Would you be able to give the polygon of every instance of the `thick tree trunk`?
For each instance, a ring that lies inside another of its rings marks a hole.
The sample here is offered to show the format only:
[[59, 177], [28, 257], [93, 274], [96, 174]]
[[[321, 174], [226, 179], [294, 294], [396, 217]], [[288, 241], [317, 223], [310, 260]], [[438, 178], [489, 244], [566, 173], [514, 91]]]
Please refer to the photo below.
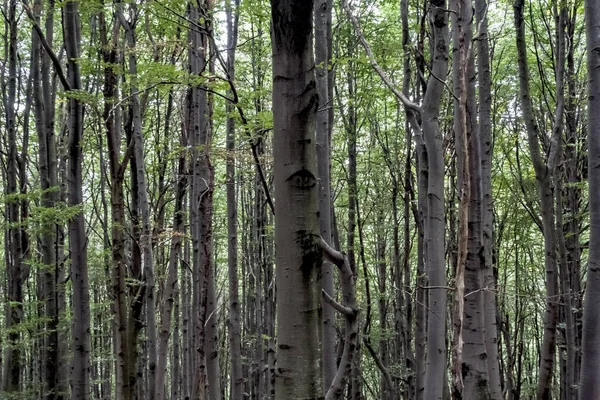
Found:
[[321, 267], [322, 253], [319, 243], [318, 198], [316, 154], [314, 123], [318, 98], [316, 90], [312, 49], [312, 26], [313, 10], [312, 3], [296, 0], [271, 0], [272, 22], [273, 84], [275, 202], [275, 233], [277, 278], [277, 366], [275, 394], [277, 400], [300, 398], [308, 400], [322, 398], [322, 357], [320, 341], [315, 339], [321, 336]]
[[[68, 124], [69, 132], [67, 180], [69, 196], [68, 203], [70, 207], [79, 208], [79, 212], [69, 220], [69, 241], [71, 257], [71, 276], [73, 291], [72, 343], [73, 359], [71, 371], [71, 390], [72, 398], [85, 400], [89, 398], [90, 388], [90, 311], [89, 288], [87, 258], [87, 239], [82, 204], [83, 200], [82, 195], [83, 185], [82, 172], [83, 106], [74, 95], [68, 99]], [[63, 9], [63, 34], [68, 62], [68, 82], [71, 90], [80, 90], [81, 86], [79, 64], [80, 29], [78, 3], [67, 1]]]
[[583, 400], [600, 398], [600, 381], [597, 376], [600, 366], [600, 314], [596, 308], [600, 301], [600, 173], [598, 169], [600, 162], [600, 19], [600, 4], [594, 0], [585, 0], [586, 35], [587, 39], [588, 97], [588, 176], [590, 211], [590, 241], [588, 261], [588, 267], [583, 316], [583, 331], [581, 377], [579, 398]]

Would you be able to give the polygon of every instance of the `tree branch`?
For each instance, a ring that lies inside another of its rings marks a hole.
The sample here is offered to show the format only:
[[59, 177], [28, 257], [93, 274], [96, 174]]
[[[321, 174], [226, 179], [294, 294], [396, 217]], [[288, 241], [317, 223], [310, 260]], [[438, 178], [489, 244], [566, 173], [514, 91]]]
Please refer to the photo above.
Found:
[[57, 75], [63, 86], [66, 91], [72, 90], [65, 75], [59, 60], [48, 43], [43, 32], [41, 28], [37, 22], [33, 13], [27, 1], [28, 0], [22, 0], [23, 5], [25, 10], [28, 17], [32, 23], [33, 27], [37, 34], [43, 47], [47, 53], [51, 60], [55, 68]]
[[341, 0], [341, 4], [344, 9], [354, 28], [355, 32], [359, 39], [366, 53], [372, 67], [380, 77], [384, 83], [402, 103], [406, 109], [421, 114], [421, 107], [412, 101], [403, 93], [399, 90], [388, 75], [377, 62], [370, 45], [363, 34], [362, 29], [358, 20], [352, 13], [348, 4], [347, 0]]

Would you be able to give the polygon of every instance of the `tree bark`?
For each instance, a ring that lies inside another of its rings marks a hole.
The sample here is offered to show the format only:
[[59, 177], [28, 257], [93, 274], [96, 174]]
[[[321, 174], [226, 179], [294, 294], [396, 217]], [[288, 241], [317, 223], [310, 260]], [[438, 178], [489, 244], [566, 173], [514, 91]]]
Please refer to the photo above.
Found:
[[277, 400], [294, 398], [319, 399], [323, 397], [321, 348], [320, 341], [315, 339], [321, 337], [321, 270], [322, 252], [319, 244], [318, 197], [315, 134], [315, 113], [318, 100], [315, 83], [312, 32], [313, 5], [299, 0], [271, 0], [272, 24], [274, 144], [275, 204], [275, 236], [277, 275], [277, 337], [278, 345], [275, 395]]
[[589, 250], [587, 280], [584, 303], [583, 320], [582, 361], [579, 399], [583, 400], [596, 398], [600, 397], [600, 382], [597, 378], [597, 373], [600, 369], [600, 315], [595, 308], [600, 301], [600, 173], [598, 169], [600, 162], [600, 4], [593, 0], [585, 0], [586, 35], [587, 41], [588, 93], [588, 171], [590, 222], [590, 245]]
[[422, 127], [428, 162], [427, 212], [425, 222], [425, 249], [428, 279], [429, 291], [428, 310], [426, 371], [424, 382], [424, 399], [442, 399], [444, 388], [444, 373], [446, 369], [445, 319], [446, 311], [446, 272], [444, 255], [445, 216], [444, 195], [444, 156], [442, 146], [442, 137], [439, 127], [438, 116], [444, 84], [438, 80], [446, 76], [448, 64], [448, 30], [446, 4], [445, 0], [435, 0], [430, 2], [435, 11], [432, 10], [433, 26], [433, 49], [431, 73], [422, 105]]
[[6, 322], [6, 329], [9, 330], [8, 337], [8, 345], [5, 350], [4, 361], [3, 391], [10, 393], [19, 392], [21, 388], [21, 371], [23, 363], [20, 347], [20, 330], [18, 326], [23, 318], [23, 281], [22, 276], [23, 270], [23, 250], [21, 242], [18, 181], [17, 117], [15, 108], [17, 89], [17, 30], [16, 0], [11, 0], [7, 5], [7, 17], [9, 37], [8, 42], [8, 84], [5, 108], [8, 142], [8, 151], [6, 171], [7, 221], [9, 225], [5, 251], [9, 262], [6, 266], [8, 303]]
[[491, 82], [490, 55], [487, 17], [489, 4], [487, 0], [475, 0], [477, 31], [477, 44], [478, 92], [479, 123], [478, 128], [479, 132], [481, 161], [482, 235], [482, 256], [484, 260], [483, 270], [484, 300], [484, 326], [486, 341], [486, 349], [490, 394], [491, 400], [499, 400], [503, 398], [502, 394], [498, 348], [498, 331], [496, 322], [497, 318], [496, 285], [492, 264], [493, 208], [491, 168], [492, 159]]
[[[90, 335], [90, 311], [89, 288], [87, 257], [87, 239], [82, 204], [82, 191], [83, 185], [82, 172], [83, 106], [76, 96], [71, 96], [68, 101], [68, 127], [69, 133], [67, 182], [68, 180], [68, 202], [69, 206], [80, 210], [69, 221], [69, 241], [71, 257], [71, 276], [73, 291], [72, 343], [73, 359], [71, 370], [71, 397], [84, 400], [89, 398], [90, 388]], [[67, 59], [69, 91], [76, 91], [81, 89], [80, 71], [78, 61], [79, 57], [80, 35], [79, 13], [77, 2], [67, 1], [63, 9], [63, 34]]]
[[[331, 100], [329, 96], [329, 68], [331, 57], [328, 50], [331, 46], [328, 33], [331, 17], [333, 4], [332, 0], [320, 0], [315, 3], [315, 45], [316, 81], [319, 98], [319, 105], [317, 111], [317, 123], [316, 128], [319, 200], [319, 212], [320, 234], [330, 245], [332, 239], [330, 157], [330, 108], [332, 108]], [[335, 310], [322, 299], [322, 333], [323, 369], [323, 392], [326, 393], [334, 378], [337, 369], [335, 348], [336, 342], [335, 319]], [[323, 290], [332, 296], [334, 291], [333, 266], [329, 261], [323, 260], [322, 275]]]
[[[231, 400], [243, 400], [243, 379], [241, 343], [240, 306], [239, 294], [238, 261], [237, 210], [236, 193], [235, 121], [233, 117], [234, 106], [227, 102], [227, 165], [226, 169], [227, 179], [227, 205], [228, 259], [229, 309], [229, 347], [231, 363]], [[239, 0], [233, 1], [229, 0], [226, 5], [227, 19], [227, 45], [228, 51], [227, 56], [228, 79], [235, 82], [235, 51], [237, 44], [239, 16]]]

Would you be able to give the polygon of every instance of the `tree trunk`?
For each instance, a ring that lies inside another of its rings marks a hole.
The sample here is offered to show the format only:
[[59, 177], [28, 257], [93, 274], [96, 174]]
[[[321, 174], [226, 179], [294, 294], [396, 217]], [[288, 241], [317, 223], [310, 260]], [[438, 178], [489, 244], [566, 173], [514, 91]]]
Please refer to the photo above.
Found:
[[[454, 131], [459, 173], [458, 186], [461, 191], [459, 221], [461, 230], [459, 234], [459, 254], [458, 269], [464, 268], [464, 282], [456, 282], [457, 288], [463, 283], [463, 290], [460, 294], [464, 307], [462, 314], [454, 320], [455, 327], [460, 325], [458, 339], [459, 343], [454, 343], [459, 363], [455, 365], [455, 390], [465, 389], [459, 394], [468, 399], [489, 399], [488, 374], [484, 326], [484, 312], [483, 271], [485, 264], [482, 254], [482, 201], [480, 140], [476, 117], [475, 70], [472, 43], [472, 1], [457, 0], [454, 7], [454, 54], [453, 61], [454, 83], [454, 94], [460, 98], [455, 101]], [[464, 387], [456, 387], [456, 380], [460, 381]], [[468, 227], [463, 219], [467, 217]], [[462, 346], [462, 352], [457, 350]]]
[[[82, 167], [83, 106], [74, 95], [68, 99], [68, 128], [69, 132], [67, 180], [69, 197], [68, 202], [70, 207], [78, 208], [79, 212], [69, 220], [69, 241], [71, 257], [71, 276], [73, 291], [72, 343], [73, 359], [71, 374], [71, 390], [72, 398], [85, 400], [89, 398], [90, 390], [90, 311], [89, 288], [87, 258], [87, 239], [82, 204], [82, 192], [83, 188]], [[81, 85], [79, 65], [80, 30], [78, 4], [72, 1], [67, 1], [63, 9], [63, 34], [68, 62], [68, 82], [71, 90], [81, 90]]]
[[[320, 0], [315, 3], [315, 45], [316, 81], [319, 98], [319, 104], [317, 112], [317, 132], [316, 130], [319, 198], [319, 212], [320, 234], [328, 244], [332, 244], [331, 197], [330, 158], [330, 116], [331, 100], [329, 96], [329, 68], [331, 57], [329, 50], [330, 46], [328, 31], [330, 25], [333, 4], [332, 0]], [[335, 310], [322, 299], [322, 333], [323, 369], [323, 392], [326, 393], [334, 379], [337, 368], [335, 346], [336, 342], [335, 319]], [[334, 290], [333, 266], [329, 261], [323, 260], [322, 275], [323, 290], [333, 296]]]
[[[158, 356], [156, 378], [156, 396], [158, 400], [164, 399], [166, 395], [166, 375], [169, 337], [171, 336], [171, 328], [172, 312], [177, 292], [178, 280], [177, 281], [179, 260], [181, 253], [181, 243], [184, 236], [184, 225], [183, 204], [185, 197], [187, 182], [186, 157], [184, 151], [179, 155], [177, 174], [177, 183], [175, 195], [175, 203], [173, 219], [173, 233], [171, 241], [167, 280], [164, 292], [164, 303], [162, 310]], [[183, 139], [182, 147], [184, 148], [187, 144]]]
[[491, 168], [492, 158], [491, 99], [491, 81], [490, 58], [487, 17], [489, 4], [487, 0], [475, 0], [476, 16], [476, 21], [478, 29], [477, 52], [478, 84], [479, 131], [481, 164], [482, 232], [482, 255], [484, 259], [483, 284], [486, 289], [484, 293], [484, 327], [486, 339], [486, 348], [490, 395], [492, 400], [502, 400], [502, 394], [498, 350], [498, 337], [496, 303], [496, 285], [492, 262], [493, 210]]
[[597, 378], [597, 373], [600, 369], [600, 315], [595, 307], [600, 303], [600, 174], [597, 169], [600, 164], [600, 51], [600, 4], [593, 0], [585, 0], [585, 11], [587, 46], [588, 90], [588, 171], [590, 222], [590, 243], [589, 250], [587, 280], [584, 303], [583, 324], [582, 361], [579, 399], [583, 400], [592, 399], [600, 397], [600, 382]]
[[427, 212], [425, 220], [425, 246], [429, 291], [428, 307], [426, 372], [424, 382], [424, 399], [438, 400], [442, 398], [444, 390], [444, 375], [446, 368], [446, 345], [445, 341], [446, 309], [446, 272], [444, 255], [445, 214], [444, 197], [444, 155], [442, 147], [442, 138], [438, 121], [440, 102], [444, 84], [438, 80], [446, 76], [448, 61], [448, 30], [446, 4], [445, 0], [435, 0], [430, 2], [434, 6], [433, 17], [433, 64], [422, 107], [422, 127], [428, 162]]
[[318, 101], [315, 82], [312, 34], [313, 6], [298, 0], [271, 0], [272, 22], [274, 143], [275, 202], [275, 233], [277, 276], [277, 366], [275, 394], [277, 400], [296, 398], [309, 399], [323, 398], [321, 348], [319, 339], [321, 328], [321, 270], [322, 253], [319, 243], [318, 198], [316, 154], [314, 125], [316, 108]]
[[[243, 400], [243, 382], [241, 340], [240, 309], [238, 271], [238, 242], [237, 231], [238, 225], [237, 221], [238, 217], [236, 199], [236, 192], [235, 121], [233, 117], [234, 107], [227, 102], [227, 171], [227, 204], [228, 258], [229, 306], [229, 347], [231, 362], [231, 400]], [[235, 52], [238, 35], [239, 11], [239, 0], [235, 0], [233, 10], [231, 0], [227, 4], [227, 44], [228, 52], [227, 67], [228, 79], [233, 82], [235, 78]]]
[[8, 139], [7, 176], [6, 183], [8, 235], [6, 243], [6, 251], [9, 263], [6, 265], [8, 302], [6, 322], [6, 329], [9, 330], [8, 337], [9, 346], [5, 349], [4, 362], [3, 391], [10, 393], [21, 391], [20, 379], [23, 366], [20, 345], [20, 330], [18, 326], [23, 318], [22, 268], [23, 252], [21, 241], [18, 187], [17, 181], [18, 175], [17, 118], [15, 110], [17, 85], [17, 24], [16, 1], [12, 0], [7, 4], [9, 37], [8, 41], [8, 92], [5, 110]]

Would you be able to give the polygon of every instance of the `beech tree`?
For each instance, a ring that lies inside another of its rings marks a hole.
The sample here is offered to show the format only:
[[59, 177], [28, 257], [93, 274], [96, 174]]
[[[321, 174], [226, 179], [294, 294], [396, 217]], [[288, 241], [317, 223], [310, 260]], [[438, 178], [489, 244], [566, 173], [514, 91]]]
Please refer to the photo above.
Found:
[[321, 345], [317, 339], [321, 334], [320, 310], [321, 296], [321, 273], [322, 253], [319, 243], [318, 196], [315, 133], [315, 113], [318, 102], [315, 79], [312, 34], [313, 6], [297, 0], [274, 0], [271, 4], [272, 11], [274, 151], [275, 203], [275, 238], [277, 275], [277, 364], [275, 390], [276, 399], [286, 399], [296, 397], [311, 399], [322, 398], [322, 374]]
[[585, 4], [586, 32], [587, 42], [588, 89], [588, 156], [590, 203], [590, 250], [588, 262], [588, 279], [584, 305], [582, 354], [580, 399], [594, 398], [600, 394], [600, 386], [593, 372], [600, 362], [597, 343], [597, 334], [599, 330], [598, 317], [590, 305], [596, 301], [599, 295], [598, 265], [598, 248], [597, 244], [600, 226], [598, 220], [600, 213], [598, 199], [598, 188], [600, 176], [597, 172], [597, 164], [600, 153], [598, 113], [598, 93], [600, 89], [600, 71], [598, 67], [600, 60], [598, 50], [600, 43], [600, 8], [597, 3], [587, 0]]

